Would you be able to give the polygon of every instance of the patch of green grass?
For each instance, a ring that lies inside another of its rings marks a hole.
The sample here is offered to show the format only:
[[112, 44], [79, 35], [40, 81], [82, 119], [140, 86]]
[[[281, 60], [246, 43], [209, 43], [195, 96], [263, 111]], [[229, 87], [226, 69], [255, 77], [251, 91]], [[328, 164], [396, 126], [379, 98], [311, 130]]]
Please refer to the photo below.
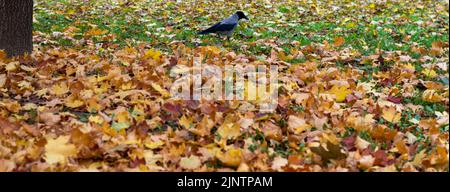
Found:
[[[412, 42], [422, 46], [430, 47], [433, 41], [448, 41], [448, 36], [435, 33], [436, 29], [431, 27], [423, 27], [414, 22], [421, 21], [420, 12], [412, 14], [408, 13], [406, 18], [414, 21], [394, 25], [390, 21], [390, 14], [376, 15], [368, 21], [378, 22], [381, 24], [373, 24], [369, 22], [358, 22], [358, 26], [350, 27], [334, 23], [327, 20], [313, 21], [301, 23], [293, 23], [287, 26], [281, 27], [267, 20], [258, 20], [254, 23], [243, 23], [236, 32], [242, 34], [233, 36], [236, 43], [221, 44], [221, 45], [234, 50], [237, 45], [262, 39], [281, 38], [288, 44], [293, 41], [298, 41], [303, 45], [307, 45], [313, 42], [320, 43], [326, 40], [331, 43], [336, 36], [343, 36], [346, 42], [344, 46], [349, 46], [359, 51], [365, 55], [373, 54], [377, 48], [387, 51], [401, 50], [409, 52]], [[171, 20], [167, 21], [146, 15], [136, 18], [132, 8], [124, 8], [112, 17], [102, 17], [100, 13], [95, 12], [85, 13], [76, 17], [82, 23], [74, 25], [82, 30], [79, 31], [81, 35], [88, 30], [88, 22], [117, 35], [113, 42], [123, 46], [127, 45], [128, 40], [152, 43], [155, 47], [170, 51], [166, 45], [175, 40], [183, 42], [187, 45], [193, 47], [198, 46], [190, 41], [195, 38], [209, 41], [199, 45], [216, 45], [222, 43], [221, 39], [210, 35], [202, 36], [197, 35], [197, 29], [192, 28], [193, 24]], [[47, 10], [35, 9], [36, 22], [34, 24], [34, 30], [48, 33], [60, 31], [75, 24], [75, 18], [60, 14], [54, 14]], [[270, 47], [257, 45], [249, 48], [248, 52], [258, 55], [263, 54], [270, 54]], [[277, 8], [280, 13], [285, 14], [297, 9], [297, 7], [282, 6]], [[210, 26], [211, 22], [205, 17], [196, 17], [195, 22]], [[70, 41], [62, 39], [57, 41], [62, 45], [68, 46], [72, 45]], [[169, 31], [165, 30], [166, 23], [174, 23]], [[55, 1], [49, 1], [46, 6], [55, 6]], [[410, 36], [410, 40], [406, 42], [402, 41], [406, 36]], [[254, 32], [259, 32], [260, 36], [255, 36]], [[68, 3], [62, 0], [62, 4]], [[83, 36], [75, 36], [80, 39]], [[160, 10], [161, 14], [166, 13]], [[289, 61], [294, 63], [299, 61]], [[76, 7], [81, 5], [72, 5]], [[167, 5], [170, 7], [175, 5]], [[99, 11], [100, 9], [92, 9]]]

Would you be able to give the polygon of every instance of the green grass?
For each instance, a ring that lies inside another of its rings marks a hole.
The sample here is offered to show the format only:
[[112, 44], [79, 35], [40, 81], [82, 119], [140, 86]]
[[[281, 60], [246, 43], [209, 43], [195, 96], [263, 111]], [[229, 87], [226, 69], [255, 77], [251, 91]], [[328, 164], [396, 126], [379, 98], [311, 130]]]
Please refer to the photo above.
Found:
[[[422, 46], [430, 47], [433, 41], [448, 41], [448, 30], [443, 33], [430, 26], [423, 27], [416, 23], [423, 20], [423, 13], [419, 10], [411, 14], [406, 12], [404, 16], [409, 22], [393, 24], [391, 14], [386, 9], [384, 14], [377, 15], [363, 21], [355, 22], [357, 26], [351, 26], [336, 23], [336, 21], [307, 19], [303, 22], [295, 22], [286, 21], [287, 25], [280, 28], [271, 18], [253, 18], [251, 22], [241, 24], [230, 43], [224, 44], [221, 39], [210, 35], [202, 36], [195, 35], [202, 26], [212, 25], [215, 21], [210, 21], [208, 17], [196, 17], [190, 20], [179, 15], [170, 15], [167, 20], [146, 14], [138, 15], [133, 8], [124, 7], [119, 11], [115, 11], [113, 16], [102, 16], [102, 10], [98, 4], [92, 3], [93, 8], [83, 14], [77, 14], [71, 15], [55, 13], [52, 7], [63, 7], [76, 10], [83, 4], [70, 5], [67, 1], [58, 2], [51, 1], [41, 4], [51, 10], [35, 9], [35, 17], [34, 30], [50, 34], [56, 31], [60, 32], [69, 26], [74, 26], [81, 29], [78, 33], [80, 38], [89, 29], [91, 24], [97, 25], [101, 29], [105, 29], [116, 36], [113, 42], [125, 47], [130, 42], [145, 42], [165, 51], [170, 51], [169, 43], [173, 41], [181, 41], [192, 47], [199, 45], [192, 41], [197, 38], [203, 41], [200, 45], [221, 45], [229, 49], [258, 40], [276, 38], [288, 45], [293, 41], [297, 41], [304, 45], [308, 45], [312, 43], [321, 43], [325, 40], [332, 42], [335, 37], [340, 36], [344, 37], [346, 41], [344, 47], [351, 47], [366, 55], [373, 54], [377, 48], [387, 51], [399, 50], [404, 51], [410, 51], [411, 43], [416, 43]], [[265, 54], [270, 53], [270, 47], [256, 46], [244, 51], [253, 54]], [[286, 6], [279, 6], [277, 15], [287, 15], [292, 11], [296, 11], [297, 7]], [[159, 10], [154, 14], [178, 14], [170, 10]], [[66, 40], [56, 40], [63, 45], [73, 45]], [[409, 35], [411, 40], [403, 43], [403, 39]], [[448, 25], [448, 18], [444, 17], [443, 22]], [[169, 4], [168, 9], [175, 8], [174, 4]], [[287, 49], [292, 48], [292, 46], [283, 46]], [[372, 22], [381, 22], [376, 25]], [[393, 6], [392, 9], [400, 7]], [[170, 30], [165, 29], [170, 26]]]

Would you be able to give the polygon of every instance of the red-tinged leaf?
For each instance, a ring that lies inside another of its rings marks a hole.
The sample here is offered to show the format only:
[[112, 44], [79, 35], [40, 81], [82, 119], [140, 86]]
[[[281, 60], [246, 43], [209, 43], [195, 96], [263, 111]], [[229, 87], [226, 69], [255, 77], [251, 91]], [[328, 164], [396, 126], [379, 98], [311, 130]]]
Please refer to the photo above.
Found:
[[397, 97], [393, 96], [389, 95], [391, 96], [388, 96], [387, 100], [392, 102], [396, 104], [400, 104], [402, 102], [402, 98], [401, 97]]
[[163, 108], [166, 111], [174, 115], [180, 115], [182, 110], [181, 106], [178, 104], [170, 102], [166, 102], [168, 103], [164, 103]]
[[349, 151], [353, 151], [356, 150], [355, 142], [356, 140], [356, 136], [354, 135], [346, 137], [342, 141], [342, 143], [345, 149]]
[[374, 157], [375, 158], [374, 165], [384, 166], [388, 165], [388, 160], [386, 152], [383, 150], [379, 150], [377, 151], [372, 154]]
[[0, 125], [1, 133], [5, 134], [9, 134], [16, 130], [20, 128], [19, 124], [10, 122], [9, 120], [4, 118], [0, 117]]

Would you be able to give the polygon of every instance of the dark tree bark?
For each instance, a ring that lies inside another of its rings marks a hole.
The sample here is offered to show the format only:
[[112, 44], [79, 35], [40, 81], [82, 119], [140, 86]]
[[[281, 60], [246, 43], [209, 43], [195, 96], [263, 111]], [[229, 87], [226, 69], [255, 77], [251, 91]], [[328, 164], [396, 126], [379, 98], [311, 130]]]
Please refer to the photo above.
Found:
[[9, 57], [13, 56], [17, 56], [32, 52], [32, 26], [33, 4], [33, 0], [0, 0], [0, 51], [2, 48], [6, 52]]

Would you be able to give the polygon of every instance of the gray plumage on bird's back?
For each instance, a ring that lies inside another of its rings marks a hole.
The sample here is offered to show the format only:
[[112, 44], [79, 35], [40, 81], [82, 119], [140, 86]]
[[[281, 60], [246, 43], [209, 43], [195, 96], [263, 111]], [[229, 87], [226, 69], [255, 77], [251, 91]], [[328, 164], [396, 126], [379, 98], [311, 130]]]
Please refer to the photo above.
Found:
[[229, 37], [231, 36], [238, 24], [240, 19], [247, 19], [248, 21], [248, 17], [241, 11], [237, 11], [236, 13], [221, 21], [212, 26], [207, 29], [200, 32], [197, 34], [205, 34], [214, 33], [228, 36]]

